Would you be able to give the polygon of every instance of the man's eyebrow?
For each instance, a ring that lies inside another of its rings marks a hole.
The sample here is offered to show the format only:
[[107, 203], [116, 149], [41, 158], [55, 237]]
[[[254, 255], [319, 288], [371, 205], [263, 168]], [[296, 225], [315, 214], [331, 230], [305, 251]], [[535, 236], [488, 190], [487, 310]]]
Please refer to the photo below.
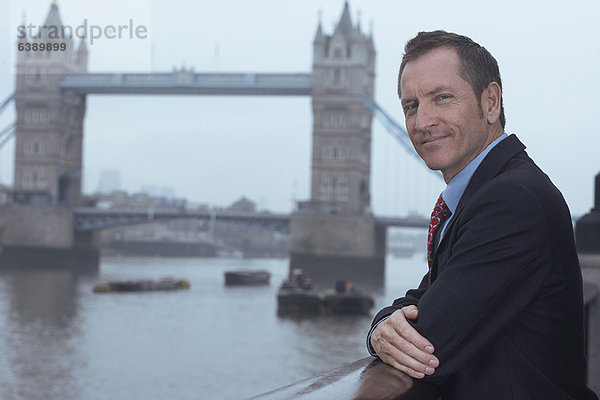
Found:
[[428, 96], [436, 95], [437, 94], [444, 91], [449, 90], [449, 88], [448, 86], [440, 85], [442, 86], [438, 86], [428, 92], [427, 95]]
[[409, 104], [418, 102], [417, 101], [417, 99], [412, 97], [407, 97], [409, 98], [403, 98], [401, 99], [401, 103], [402, 107], [406, 107]]

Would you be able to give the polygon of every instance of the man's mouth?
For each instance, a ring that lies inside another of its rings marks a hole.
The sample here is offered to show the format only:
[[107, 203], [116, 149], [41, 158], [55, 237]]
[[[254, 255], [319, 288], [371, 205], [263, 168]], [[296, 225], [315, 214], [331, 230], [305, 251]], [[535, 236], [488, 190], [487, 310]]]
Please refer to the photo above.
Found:
[[449, 136], [445, 135], [443, 136], [426, 137], [422, 142], [422, 144], [434, 143], [444, 139]]

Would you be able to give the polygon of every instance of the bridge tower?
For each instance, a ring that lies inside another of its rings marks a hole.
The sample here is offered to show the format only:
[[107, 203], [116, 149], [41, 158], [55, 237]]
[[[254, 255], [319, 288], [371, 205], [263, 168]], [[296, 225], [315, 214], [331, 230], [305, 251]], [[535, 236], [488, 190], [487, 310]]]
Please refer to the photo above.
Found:
[[373, 99], [375, 75], [375, 50], [371, 34], [363, 34], [359, 22], [353, 25], [348, 4], [346, 1], [340, 19], [331, 35], [324, 34], [320, 21], [313, 43], [312, 97], [313, 119], [313, 135], [311, 181], [311, 200], [298, 204], [298, 209], [291, 217], [290, 268], [302, 268], [315, 278], [323, 281], [341, 279], [363, 280], [367, 276], [382, 284], [385, 255], [385, 229], [376, 229], [370, 205], [371, 130], [373, 115], [363, 102], [363, 95]]
[[320, 22], [314, 40], [312, 84], [313, 132], [313, 146], [311, 180], [311, 200], [342, 213], [368, 213], [370, 209], [370, 167], [372, 114], [363, 102], [362, 95], [373, 99], [375, 71], [375, 52], [372, 38], [362, 33], [359, 25], [352, 26], [348, 3], [346, 2], [339, 22], [333, 35], [324, 35]]
[[68, 27], [64, 29], [55, 0], [51, 6], [41, 30], [30, 32], [25, 22], [19, 31], [17, 43], [16, 85], [14, 99], [16, 108], [14, 188], [11, 203], [0, 207], [0, 266], [18, 267], [43, 265], [48, 266], [74, 267], [78, 269], [97, 269], [99, 256], [97, 237], [92, 233], [78, 233], [74, 231], [73, 210], [80, 202], [81, 188], [83, 121], [86, 105], [85, 96], [60, 88], [60, 82], [64, 74], [86, 73], [88, 53], [84, 39], [76, 49]]
[[[40, 31], [29, 32], [25, 29], [19, 32], [17, 55], [15, 101], [17, 116], [15, 135], [15, 160], [14, 177], [15, 201], [27, 204], [56, 205], [73, 207], [78, 204], [81, 192], [83, 122], [86, 105], [85, 96], [61, 90], [59, 84], [64, 73], [85, 73], [87, 69], [87, 59], [88, 55], [85, 40], [81, 40], [77, 51], [70, 32], [63, 27], [56, 3], [54, 2]], [[60, 46], [49, 51], [40, 49], [49, 45]]]

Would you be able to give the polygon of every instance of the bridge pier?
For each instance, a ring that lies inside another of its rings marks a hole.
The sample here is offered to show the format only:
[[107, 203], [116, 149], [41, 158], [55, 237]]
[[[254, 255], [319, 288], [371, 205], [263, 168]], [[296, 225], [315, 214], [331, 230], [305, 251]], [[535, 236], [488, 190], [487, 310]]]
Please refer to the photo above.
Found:
[[9, 204], [0, 207], [0, 267], [16, 267], [71, 268], [79, 270], [94, 271], [98, 270], [99, 264], [99, 249], [97, 237], [93, 232], [75, 232], [73, 226], [73, 210], [66, 207], [36, 207], [17, 204]]
[[290, 224], [290, 269], [301, 268], [320, 288], [333, 286], [338, 279], [347, 280], [359, 283], [361, 286], [382, 287], [384, 283], [386, 247], [386, 228], [375, 224], [374, 217], [370, 215], [326, 214], [306, 214], [296, 213], [291, 215]]

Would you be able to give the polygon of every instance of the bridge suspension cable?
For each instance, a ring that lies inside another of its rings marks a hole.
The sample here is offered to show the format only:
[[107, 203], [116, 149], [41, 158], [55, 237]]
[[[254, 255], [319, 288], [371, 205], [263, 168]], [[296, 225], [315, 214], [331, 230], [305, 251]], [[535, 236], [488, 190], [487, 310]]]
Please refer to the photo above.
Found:
[[4, 110], [8, 105], [14, 98], [14, 93], [13, 93], [10, 95], [1, 103], [0, 108], [0, 116]]
[[369, 108], [384, 127], [387, 132], [402, 145], [407, 152], [413, 157], [425, 168], [439, 178], [443, 180], [441, 173], [429, 169], [424, 162], [416, 152], [413, 147], [408, 134], [405, 129], [386, 112], [372, 99], [366, 96], [363, 96], [363, 101], [368, 108]]
[[0, 132], [0, 149], [2, 149], [5, 144], [14, 136], [15, 123], [12, 123], [1, 131]]

